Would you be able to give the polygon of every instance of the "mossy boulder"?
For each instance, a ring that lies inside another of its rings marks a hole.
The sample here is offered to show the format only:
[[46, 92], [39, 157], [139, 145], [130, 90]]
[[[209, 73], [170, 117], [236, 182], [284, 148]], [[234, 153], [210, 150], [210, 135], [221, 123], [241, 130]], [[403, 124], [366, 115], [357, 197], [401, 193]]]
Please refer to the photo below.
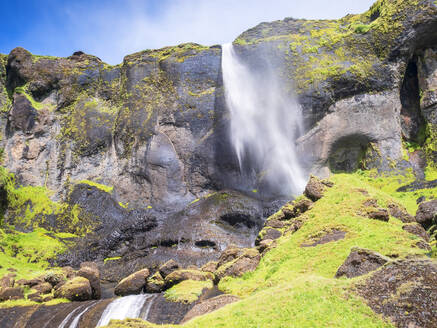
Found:
[[425, 229], [428, 229], [431, 225], [436, 224], [437, 224], [437, 200], [432, 200], [432, 201], [421, 203], [416, 213], [416, 221], [422, 225]]
[[234, 259], [224, 263], [219, 266], [215, 272], [216, 278], [218, 281], [227, 276], [238, 277], [242, 276], [246, 272], [254, 271], [257, 267], [259, 263], [261, 257], [257, 249], [244, 249], [238, 257]]
[[310, 179], [305, 188], [304, 195], [313, 201], [316, 201], [322, 198], [326, 188], [318, 178], [314, 176], [311, 176]]
[[89, 280], [83, 277], [76, 277], [67, 281], [61, 286], [56, 289], [54, 294], [56, 298], [65, 298], [71, 301], [84, 301], [92, 299], [92, 289]]
[[85, 262], [83, 263], [82, 263], [80, 268], [78, 272], [77, 273], [78, 276], [83, 277], [89, 280], [92, 289], [92, 293], [93, 299], [100, 299], [101, 295], [100, 274], [100, 272], [97, 265], [93, 262]]
[[169, 288], [183, 281], [188, 280], [201, 281], [214, 280], [214, 276], [213, 274], [209, 272], [205, 272], [198, 270], [179, 269], [173, 272], [167, 276], [165, 278], [165, 284], [166, 288]]
[[24, 297], [24, 290], [20, 287], [7, 287], [5, 288], [0, 288], [0, 302], [11, 300], [16, 300], [25, 298]]
[[161, 292], [164, 288], [165, 286], [165, 282], [159, 271], [157, 271], [151, 276], [147, 279], [146, 288], [145, 288], [147, 293], [157, 293]]
[[173, 260], [170, 260], [165, 263], [159, 268], [159, 272], [164, 279], [167, 275], [168, 275], [177, 270], [181, 267], [180, 266], [177, 262]]
[[130, 275], [119, 282], [114, 289], [114, 293], [119, 296], [125, 296], [135, 294], [140, 294], [144, 289], [146, 285], [148, 277], [150, 273], [148, 269], [143, 269]]

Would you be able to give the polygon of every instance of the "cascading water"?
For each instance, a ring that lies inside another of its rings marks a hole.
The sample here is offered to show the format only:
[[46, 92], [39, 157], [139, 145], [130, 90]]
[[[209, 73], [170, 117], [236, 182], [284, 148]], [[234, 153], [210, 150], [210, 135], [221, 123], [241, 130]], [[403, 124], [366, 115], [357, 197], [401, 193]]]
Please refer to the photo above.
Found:
[[255, 176], [255, 180], [260, 180], [267, 184], [272, 192], [284, 195], [296, 195], [302, 192], [306, 182], [306, 178], [297, 158], [295, 146], [295, 141], [302, 131], [302, 117], [301, 108], [293, 96], [286, 95], [281, 88], [279, 80], [273, 69], [264, 69], [260, 72], [255, 72], [239, 59], [232, 44], [224, 44], [222, 48], [222, 69], [226, 103], [230, 111], [231, 123], [231, 140], [238, 159], [241, 174], [249, 180]]
[[157, 295], [147, 294], [141, 294], [139, 295], [132, 295], [119, 298], [113, 301], [107, 306], [102, 315], [96, 327], [105, 326], [109, 324], [110, 320], [115, 319], [122, 320], [128, 318], [139, 318], [145, 320], [147, 320], [153, 302]]

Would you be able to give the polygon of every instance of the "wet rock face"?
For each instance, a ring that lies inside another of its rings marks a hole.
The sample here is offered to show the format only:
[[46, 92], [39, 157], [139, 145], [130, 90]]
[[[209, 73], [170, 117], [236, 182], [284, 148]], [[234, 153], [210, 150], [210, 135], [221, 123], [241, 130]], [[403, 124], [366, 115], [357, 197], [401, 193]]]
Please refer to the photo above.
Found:
[[351, 250], [351, 252], [345, 261], [340, 267], [337, 272], [335, 276], [336, 278], [343, 277], [351, 278], [363, 275], [368, 273], [377, 269], [389, 261], [390, 260], [386, 257], [370, 250], [369, 250], [356, 247]]
[[368, 304], [374, 311], [383, 315], [390, 319], [398, 327], [435, 327], [437, 323], [436, 309], [437, 305], [437, 268], [435, 263], [431, 261], [422, 260], [403, 260], [389, 263], [373, 274], [363, 283], [361, 283], [357, 286], [359, 294], [366, 300]]
[[[211, 260], [215, 260], [228, 245], [233, 244], [239, 247], [251, 247], [263, 223], [263, 204], [256, 200], [235, 192], [218, 192], [202, 198], [189, 205], [182, 212], [170, 213], [153, 209], [128, 211], [115, 202], [109, 194], [88, 185], [77, 185], [70, 195], [71, 204], [80, 204], [83, 210], [83, 215], [88, 215], [96, 224], [96, 232], [79, 241], [71, 251], [59, 256], [58, 264], [78, 266], [83, 261], [100, 261], [101, 279], [117, 282], [128, 275], [145, 267], [158, 268], [164, 263], [172, 259], [185, 267], [191, 264], [201, 266]], [[164, 278], [171, 270], [164, 266], [162, 272]], [[102, 263], [105, 258], [119, 258], [119, 259]]]

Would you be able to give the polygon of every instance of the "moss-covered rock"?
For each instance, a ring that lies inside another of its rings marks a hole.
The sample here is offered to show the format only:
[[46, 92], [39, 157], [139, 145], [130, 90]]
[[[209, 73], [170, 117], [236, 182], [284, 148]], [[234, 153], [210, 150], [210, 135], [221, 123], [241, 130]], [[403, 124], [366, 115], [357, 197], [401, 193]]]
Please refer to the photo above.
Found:
[[83, 277], [76, 277], [67, 281], [56, 289], [54, 294], [56, 298], [65, 298], [71, 301], [84, 301], [92, 299], [92, 291], [91, 286], [89, 280]]
[[120, 281], [115, 287], [114, 292], [116, 295], [123, 296], [135, 294], [140, 294], [144, 289], [146, 285], [147, 279], [150, 273], [148, 269], [143, 269], [132, 274]]
[[190, 269], [192, 270], [186, 269], [180, 269], [171, 273], [167, 276], [165, 278], [165, 284], [166, 288], [169, 288], [183, 281], [188, 280], [199, 281], [203, 281], [214, 280], [214, 276], [213, 274], [209, 272], [205, 272], [198, 270]]

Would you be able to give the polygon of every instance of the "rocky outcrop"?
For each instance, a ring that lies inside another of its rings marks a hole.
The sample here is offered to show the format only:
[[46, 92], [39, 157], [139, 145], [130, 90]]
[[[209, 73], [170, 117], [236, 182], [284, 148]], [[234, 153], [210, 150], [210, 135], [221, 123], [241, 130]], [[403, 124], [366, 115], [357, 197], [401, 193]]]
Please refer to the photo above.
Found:
[[388, 263], [379, 270], [374, 273], [362, 283], [357, 286], [359, 294], [363, 297], [371, 308], [376, 312], [382, 314], [389, 319], [399, 327], [434, 327], [437, 323], [436, 309], [437, 303], [437, 267], [435, 262], [424, 260], [401, 260]]
[[437, 200], [431, 200], [433, 201], [425, 202], [420, 204], [416, 214], [416, 221], [422, 225], [425, 229], [428, 229], [431, 225], [436, 224], [437, 224]]
[[235, 277], [239, 277], [247, 272], [254, 271], [257, 267], [261, 258], [258, 250], [254, 249], [245, 249], [237, 250], [229, 249], [228, 252], [224, 252], [220, 258], [215, 273], [217, 282], [218, 281], [227, 276]]
[[386, 263], [390, 261], [390, 259], [382, 255], [370, 250], [369, 250], [356, 247], [352, 248], [350, 253], [343, 264], [338, 269], [335, 276], [336, 278], [343, 277], [351, 278], [363, 275], [373, 271], [384, 265]]
[[100, 299], [101, 297], [100, 273], [97, 264], [96, 264], [92, 262], [86, 262], [82, 263], [78, 272], [77, 271], [77, 275], [85, 278], [89, 280], [92, 290], [92, 295], [93, 299]]

